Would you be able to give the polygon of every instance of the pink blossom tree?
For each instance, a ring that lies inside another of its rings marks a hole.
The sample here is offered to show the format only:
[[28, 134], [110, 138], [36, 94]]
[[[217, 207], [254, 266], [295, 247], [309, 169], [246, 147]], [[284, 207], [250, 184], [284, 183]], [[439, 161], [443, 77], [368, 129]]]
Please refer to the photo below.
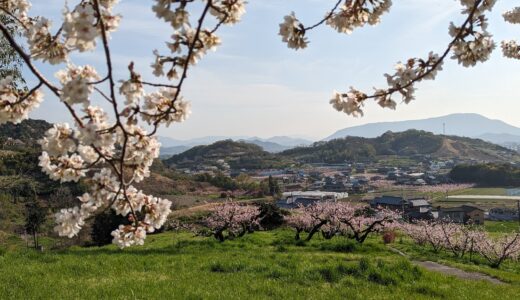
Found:
[[380, 233], [384, 230], [390, 230], [396, 227], [401, 217], [399, 214], [393, 211], [384, 209], [375, 210], [375, 211], [368, 207], [366, 207], [355, 210], [353, 214], [340, 216], [339, 221], [343, 224], [345, 224], [344, 235], [355, 240], [359, 243], [363, 243], [371, 233]]
[[258, 206], [242, 205], [236, 202], [229, 201], [212, 209], [211, 213], [205, 220], [205, 224], [215, 238], [221, 242], [225, 241], [227, 239], [244, 236], [245, 234], [254, 232], [255, 228], [259, 226], [259, 220], [260, 210]]
[[363, 243], [370, 234], [380, 232], [385, 228], [390, 228], [400, 217], [395, 212], [384, 210], [373, 210], [368, 207], [356, 207], [349, 203], [343, 202], [318, 202], [316, 204], [298, 209], [291, 215], [286, 217], [286, 222], [288, 226], [293, 227], [296, 231], [296, 239], [299, 240], [301, 232], [308, 232], [306, 240], [310, 241], [317, 232], [321, 231], [323, 238], [330, 239], [337, 235], [339, 235], [354, 239], [359, 243]]
[[520, 233], [514, 233], [506, 234], [500, 237], [492, 237], [487, 233], [481, 236], [481, 238], [475, 243], [479, 253], [488, 261], [491, 266], [495, 268], [499, 268], [504, 261], [508, 259], [517, 260], [520, 256]]

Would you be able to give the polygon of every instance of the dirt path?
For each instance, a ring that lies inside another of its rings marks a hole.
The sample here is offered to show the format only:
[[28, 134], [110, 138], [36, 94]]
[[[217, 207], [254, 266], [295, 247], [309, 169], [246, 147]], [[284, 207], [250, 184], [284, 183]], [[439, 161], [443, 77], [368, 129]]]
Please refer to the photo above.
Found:
[[[418, 261], [412, 260], [412, 263], [419, 266], [431, 271], [438, 272], [443, 274], [457, 277], [461, 279], [472, 280], [484, 280], [496, 284], [505, 284], [498, 279], [485, 274], [474, 272], [468, 272], [457, 268], [444, 265], [435, 262], [429, 261]], [[406, 254], [395, 248], [389, 247], [391, 251], [396, 253], [407, 258], [410, 258]]]

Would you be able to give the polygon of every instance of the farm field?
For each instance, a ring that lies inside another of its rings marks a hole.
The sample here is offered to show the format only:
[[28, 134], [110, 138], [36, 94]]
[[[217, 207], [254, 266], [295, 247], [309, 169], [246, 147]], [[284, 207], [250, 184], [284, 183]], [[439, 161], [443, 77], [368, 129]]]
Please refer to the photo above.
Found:
[[[319, 237], [306, 244], [294, 242], [294, 233], [289, 230], [281, 229], [268, 232], [257, 232], [242, 238], [221, 243], [211, 238], [195, 237], [189, 233], [166, 233], [149, 236], [144, 246], [121, 250], [113, 246], [86, 248], [74, 248], [64, 251], [39, 253], [23, 249], [18, 251], [4, 250], [0, 252], [0, 281], [0, 299], [74, 299], [78, 298], [103, 299], [319, 299], [495, 299], [498, 294], [501, 299], [516, 299], [520, 291], [520, 269], [516, 263], [506, 263], [499, 271], [477, 261], [464, 261], [455, 259], [445, 252], [438, 260], [458, 267], [491, 275], [506, 282], [501, 284], [461, 279], [417, 267], [382, 243], [380, 236], [375, 236], [361, 246], [339, 237], [327, 241]], [[398, 238], [392, 247], [398, 248], [417, 259], [434, 260], [436, 256], [426, 249], [420, 249], [404, 238]]]

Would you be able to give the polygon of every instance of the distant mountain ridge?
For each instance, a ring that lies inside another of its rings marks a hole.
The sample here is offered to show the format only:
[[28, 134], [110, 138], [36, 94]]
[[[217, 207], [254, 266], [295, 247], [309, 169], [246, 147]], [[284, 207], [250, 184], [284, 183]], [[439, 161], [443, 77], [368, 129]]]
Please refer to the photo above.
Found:
[[185, 152], [173, 156], [165, 161], [167, 165], [182, 168], [196, 169], [202, 166], [219, 166], [223, 160], [234, 170], [245, 169], [258, 169], [287, 166], [296, 163], [333, 163], [360, 162], [377, 162], [383, 160], [396, 158], [410, 161], [419, 162], [441, 159], [465, 161], [512, 162], [520, 161], [520, 154], [506, 148], [478, 139], [454, 136], [436, 135], [430, 132], [415, 130], [409, 130], [402, 132], [388, 132], [376, 138], [349, 137], [325, 141], [317, 142], [309, 146], [292, 148], [279, 153], [269, 153], [258, 146], [248, 142], [227, 140], [204, 146], [197, 146]]
[[171, 153], [176, 154], [181, 152], [173, 153], [174, 152], [183, 149], [187, 150], [196, 146], [209, 145], [219, 141], [228, 140], [239, 141], [243, 141], [257, 145], [263, 148], [265, 151], [273, 153], [279, 152], [298, 146], [303, 146], [312, 144], [312, 141], [300, 138], [287, 136], [274, 136], [269, 138], [265, 138], [241, 136], [230, 137], [226, 136], [210, 136], [185, 140], [179, 140], [163, 136], [159, 136], [159, 140], [162, 145], [162, 151], [161, 155], [165, 155]]
[[436, 135], [430, 132], [413, 129], [401, 132], [393, 132], [389, 131], [376, 138], [368, 138], [351, 136], [318, 142], [308, 147], [299, 147], [281, 152], [280, 156], [302, 162], [315, 163], [337, 163], [363, 161], [376, 161], [385, 156], [391, 156], [407, 158], [418, 156], [427, 156], [433, 159], [452, 159], [503, 162], [520, 161], [520, 154], [507, 148], [478, 139], [456, 136]]
[[499, 120], [493, 120], [478, 114], [468, 113], [452, 114], [444, 116], [418, 120], [374, 123], [351, 127], [340, 130], [324, 139], [325, 141], [348, 136], [353, 136], [369, 138], [374, 138], [383, 134], [388, 131], [397, 132], [401, 132], [412, 129], [428, 131], [437, 134], [443, 134], [460, 136], [465, 137], [480, 137], [491, 142], [496, 142], [492, 135], [507, 135], [511, 138], [520, 139], [520, 128], [511, 125]]

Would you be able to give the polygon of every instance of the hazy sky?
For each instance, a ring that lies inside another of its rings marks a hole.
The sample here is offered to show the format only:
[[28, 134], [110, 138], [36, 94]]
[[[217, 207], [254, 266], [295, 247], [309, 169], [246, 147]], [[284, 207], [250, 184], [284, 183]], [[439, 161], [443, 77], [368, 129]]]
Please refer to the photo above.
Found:
[[[193, 113], [188, 121], [160, 131], [161, 135], [182, 139], [213, 135], [248, 136], [298, 135], [316, 139], [325, 137], [342, 128], [371, 122], [416, 119], [460, 112], [474, 112], [520, 126], [520, 62], [502, 58], [498, 47], [488, 62], [469, 69], [458, 66], [455, 61], [449, 60], [436, 80], [418, 84], [417, 100], [408, 105], [399, 105], [397, 111], [383, 110], [373, 103], [365, 106], [365, 118], [354, 118], [335, 111], [328, 103], [334, 90], [345, 91], [350, 85], [369, 92], [373, 86], [386, 87], [384, 73], [392, 71], [396, 62], [412, 57], [426, 57], [429, 51], [442, 52], [450, 40], [447, 30], [450, 21], [461, 22], [459, 0], [397, 0], [378, 26], [359, 29], [351, 35], [338, 34], [332, 28], [325, 26], [309, 33], [310, 44], [307, 49], [295, 52], [284, 45], [278, 35], [278, 26], [284, 16], [292, 11], [307, 25], [314, 23], [334, 4], [336, 0], [250, 0], [242, 23], [221, 29], [222, 46], [204, 58], [199, 65], [191, 70], [184, 91], [185, 98], [191, 101]], [[119, 32], [113, 34], [112, 43], [119, 79], [127, 78], [126, 67], [131, 60], [135, 61], [139, 72], [151, 80], [149, 64], [153, 61], [152, 49], [162, 49], [172, 32], [171, 28], [155, 18], [151, 11], [152, 1], [134, 0], [121, 0], [116, 10], [124, 15]], [[503, 0], [498, 2], [490, 16], [489, 31], [493, 33], [496, 41], [520, 37], [520, 27], [504, 23], [501, 17], [502, 12], [520, 3], [520, 1]], [[48, 96], [43, 105], [30, 116], [58, 122], [71, 120], [57, 99]], [[50, 15], [58, 21], [64, 0], [33, 0], [32, 14]], [[100, 74], [104, 73], [102, 55], [99, 51], [73, 57], [76, 65], [91, 64], [99, 67]], [[50, 78], [58, 68], [41, 67]]]

